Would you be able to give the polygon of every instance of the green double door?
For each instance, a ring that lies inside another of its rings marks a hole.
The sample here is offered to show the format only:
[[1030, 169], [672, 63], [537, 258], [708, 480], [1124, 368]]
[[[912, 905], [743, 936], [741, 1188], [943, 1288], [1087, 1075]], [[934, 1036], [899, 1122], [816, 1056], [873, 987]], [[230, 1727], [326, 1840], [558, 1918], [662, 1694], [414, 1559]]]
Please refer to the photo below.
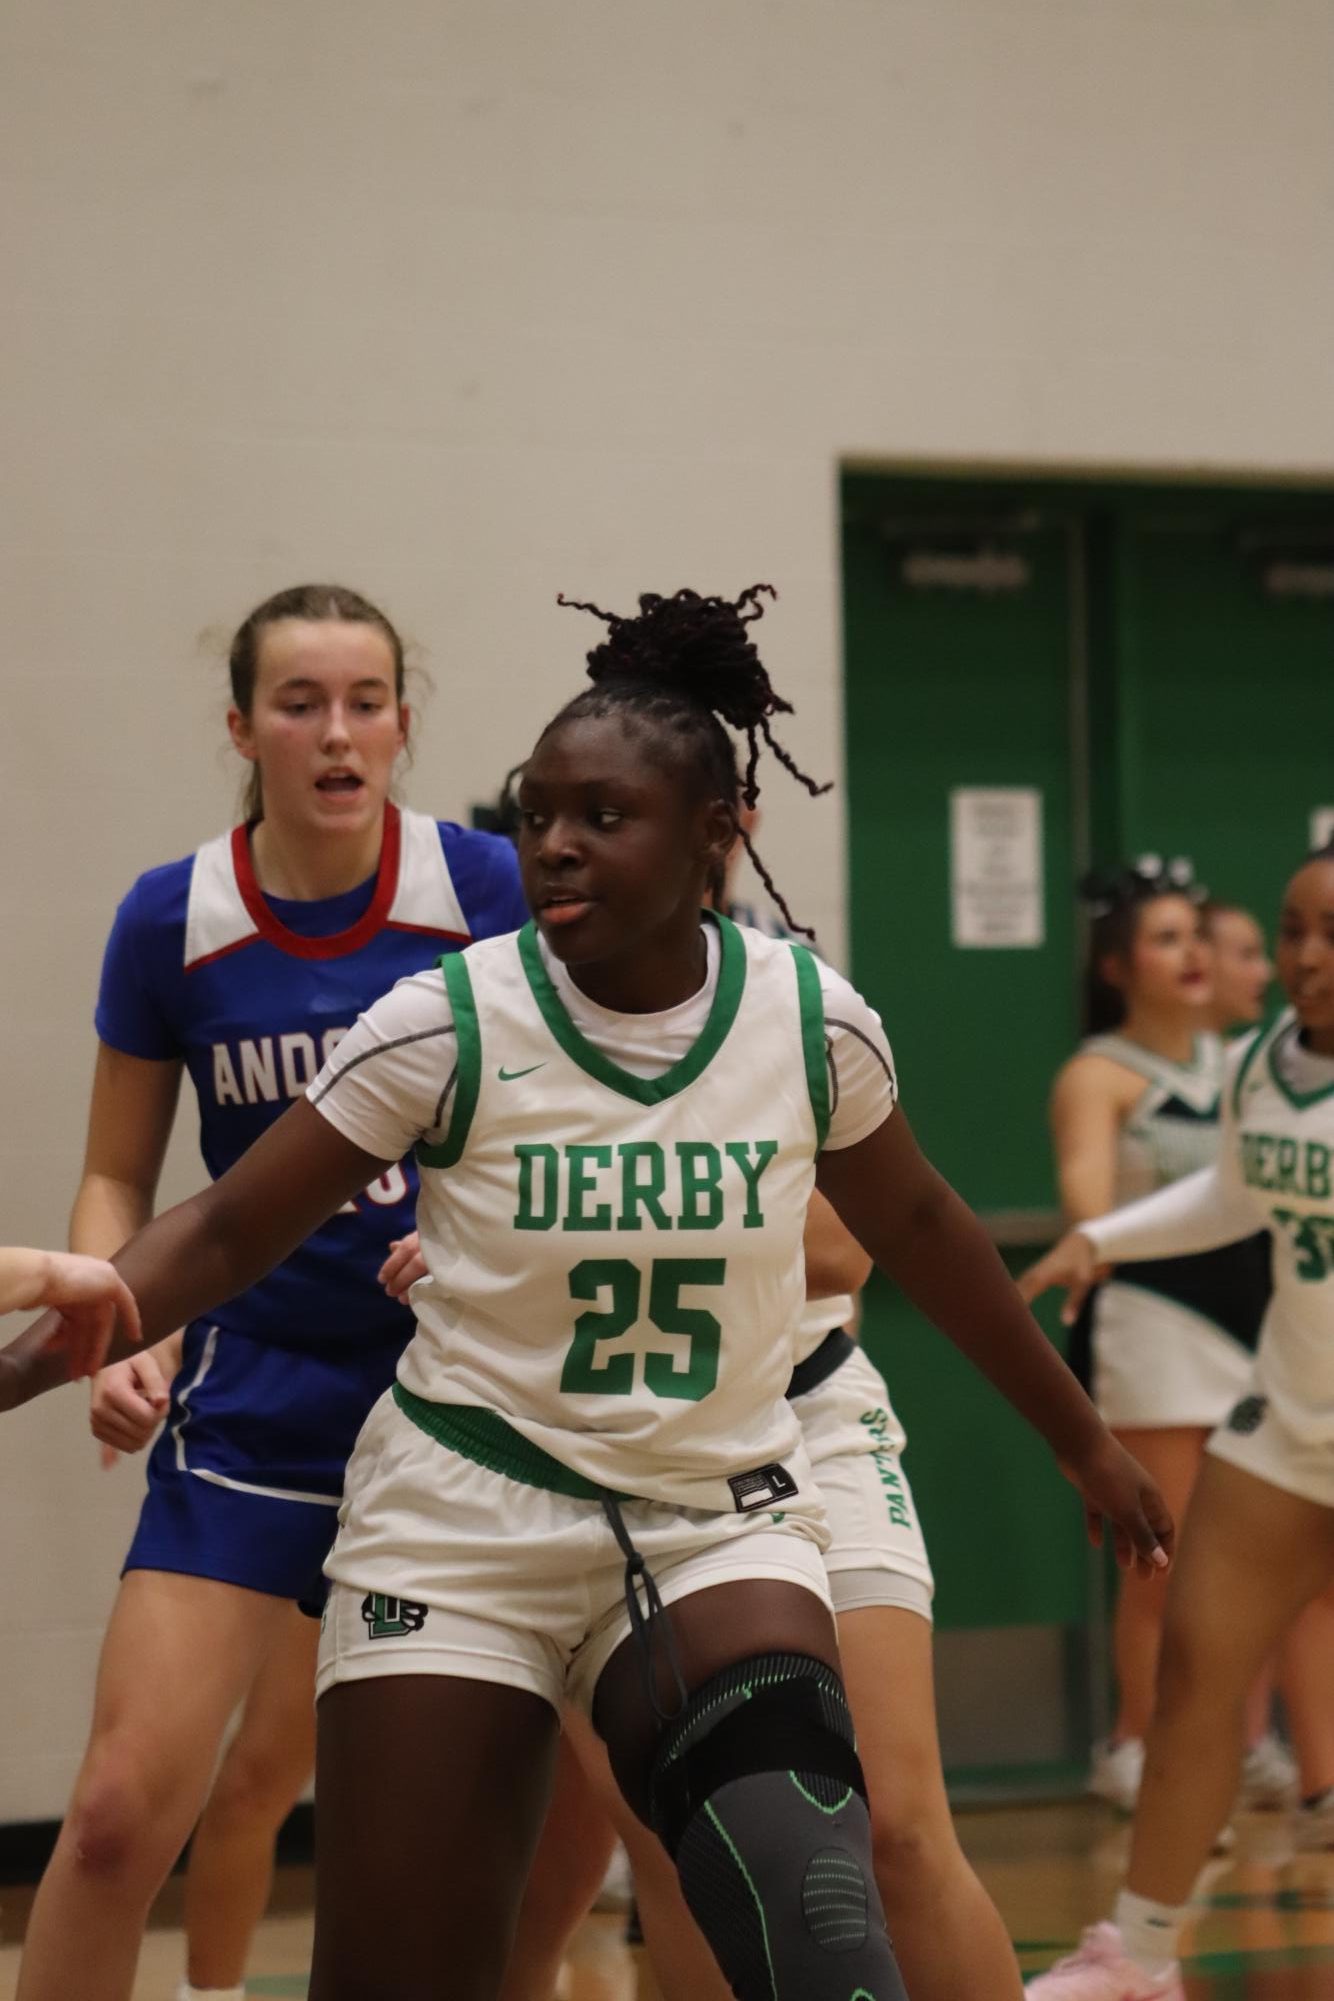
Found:
[[[1272, 919], [1284, 877], [1307, 848], [1314, 814], [1334, 801], [1334, 495], [907, 479], [856, 473], [843, 483], [847, 767], [852, 975], [883, 1013], [900, 1068], [904, 1107], [929, 1154], [983, 1218], [1016, 1269], [1053, 1235], [1057, 1211], [1044, 1108], [1052, 1074], [1076, 1042], [1082, 926], [1074, 886], [1087, 864], [1153, 851], [1189, 855], [1215, 891]], [[1077, 1773], [1107, 1697], [1101, 1590], [1087, 1556], [1078, 1506], [1042, 1446], [940, 1337], [878, 1279], [868, 1293], [866, 1337], [910, 1432], [909, 1469], [938, 1571], [940, 1689], [947, 1758], [964, 1775], [1045, 1779]], [[999, 936], [977, 928], [993, 863]]]

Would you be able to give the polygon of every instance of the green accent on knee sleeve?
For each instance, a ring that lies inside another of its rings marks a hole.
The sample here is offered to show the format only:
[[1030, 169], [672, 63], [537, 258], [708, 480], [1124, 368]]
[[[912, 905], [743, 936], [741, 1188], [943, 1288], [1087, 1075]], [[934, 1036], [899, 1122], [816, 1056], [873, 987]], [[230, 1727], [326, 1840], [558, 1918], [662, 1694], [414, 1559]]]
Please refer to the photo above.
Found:
[[807, 1656], [776, 1655], [758, 1660], [752, 1659], [720, 1672], [692, 1701], [687, 1722], [670, 1731], [659, 1755], [669, 1765], [713, 1727], [721, 1714], [751, 1699], [757, 1689], [781, 1686], [794, 1681], [816, 1681], [821, 1684], [827, 1720], [856, 1749], [855, 1733], [843, 1686], [835, 1671]]
[[789, 1771], [788, 1776], [794, 1786], [810, 1804], [828, 1816], [836, 1815], [844, 1809], [853, 1795], [853, 1789], [849, 1787], [843, 1790], [837, 1799], [826, 1801], [820, 1799], [805, 1785], [795, 1771]]
[[713, 1805], [710, 1801], [705, 1808], [705, 1814], [724, 1843], [754, 1903], [762, 1937], [769, 1977], [771, 1994], [776, 2001], [777, 1986], [763, 1904], [753, 1879], [732, 1839], [723, 1825]]

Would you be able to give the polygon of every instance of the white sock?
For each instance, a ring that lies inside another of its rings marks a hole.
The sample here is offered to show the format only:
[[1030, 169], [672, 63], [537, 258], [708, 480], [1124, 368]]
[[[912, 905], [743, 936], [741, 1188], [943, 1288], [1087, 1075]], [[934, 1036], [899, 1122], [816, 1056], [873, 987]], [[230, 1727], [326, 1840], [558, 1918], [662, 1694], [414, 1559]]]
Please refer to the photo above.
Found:
[[176, 2001], [246, 2001], [244, 1984], [223, 1989], [213, 1988], [203, 1989], [192, 1986], [189, 1981], [183, 1979], [178, 1988]]
[[1166, 1905], [1124, 1890], [1118, 1896], [1112, 1919], [1120, 1932], [1127, 1959], [1151, 1977], [1160, 1977], [1170, 1972], [1175, 1964], [1178, 1938], [1188, 1907]]

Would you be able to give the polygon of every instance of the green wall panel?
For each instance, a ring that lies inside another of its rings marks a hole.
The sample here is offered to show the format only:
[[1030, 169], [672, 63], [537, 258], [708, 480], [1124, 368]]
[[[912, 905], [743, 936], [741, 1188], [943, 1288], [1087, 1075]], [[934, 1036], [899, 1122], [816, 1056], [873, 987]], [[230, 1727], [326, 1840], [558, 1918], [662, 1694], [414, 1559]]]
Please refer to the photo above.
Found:
[[[1322, 594], [1321, 565], [1334, 572], [1334, 496], [1317, 492], [1050, 481], [936, 479], [851, 473], [843, 481], [850, 932], [853, 975], [883, 1015], [900, 1065], [904, 1104], [929, 1154], [980, 1212], [1041, 1210], [1055, 1203], [1044, 1108], [1052, 1074], [1077, 1040], [1079, 917], [1072, 892], [1086, 846], [1101, 861], [1149, 849], [1188, 853], [1217, 892], [1254, 907], [1271, 925], [1283, 879], [1305, 850], [1311, 809], [1334, 802], [1334, 598]], [[868, 1292], [866, 1336], [910, 1431], [908, 1464], [938, 1571], [942, 1627], [1084, 1623], [1091, 1599], [1079, 1512], [1047, 1454], [982, 1380], [879, 1279]], [[1039, 951], [960, 951], [950, 942], [948, 796], [957, 785], [1036, 785], [1045, 805], [1045, 943]], [[912, 550], [1019, 557], [1026, 573], [1022, 588], [910, 588], [903, 559]], [[1272, 589], [1275, 563], [1299, 580], [1285, 595]]]

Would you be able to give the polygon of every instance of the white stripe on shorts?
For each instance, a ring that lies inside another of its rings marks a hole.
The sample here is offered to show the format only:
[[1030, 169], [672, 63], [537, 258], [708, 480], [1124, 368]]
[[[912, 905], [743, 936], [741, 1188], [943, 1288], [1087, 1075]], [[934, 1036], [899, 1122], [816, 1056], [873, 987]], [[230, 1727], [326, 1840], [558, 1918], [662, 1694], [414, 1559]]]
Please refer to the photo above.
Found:
[[244, 1481], [208, 1469], [189, 1466], [186, 1459], [184, 1432], [190, 1417], [188, 1397], [202, 1384], [214, 1361], [220, 1329], [216, 1325], [209, 1327], [199, 1365], [192, 1379], [178, 1399], [181, 1411], [180, 1421], [172, 1428], [178, 1470], [220, 1487], [262, 1498], [337, 1508], [341, 1505], [340, 1497], [297, 1490], [287, 1490]]

